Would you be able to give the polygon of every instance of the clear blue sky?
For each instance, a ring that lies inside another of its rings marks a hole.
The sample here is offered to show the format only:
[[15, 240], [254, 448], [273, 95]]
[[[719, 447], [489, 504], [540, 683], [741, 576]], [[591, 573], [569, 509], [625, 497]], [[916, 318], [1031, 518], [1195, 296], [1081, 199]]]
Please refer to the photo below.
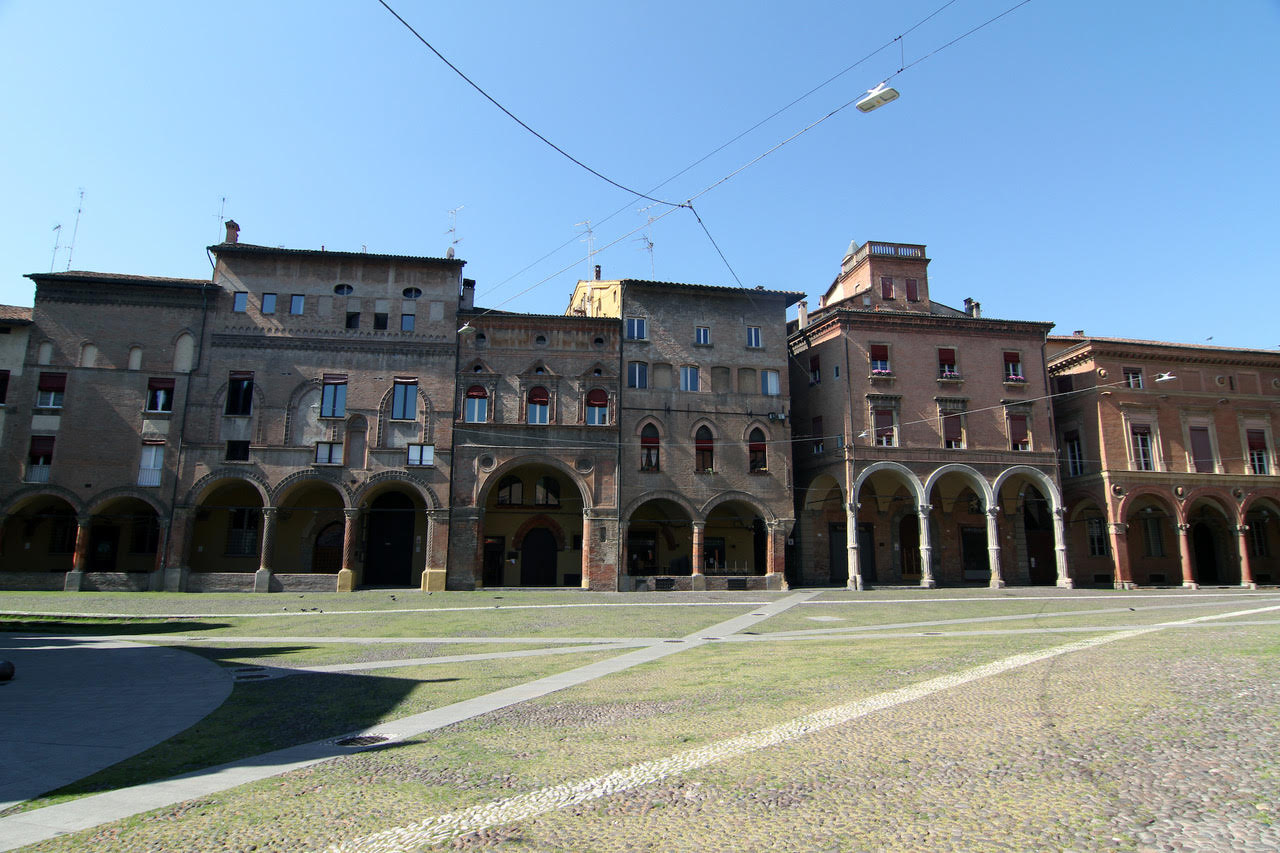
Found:
[[[933, 298], [953, 306], [976, 297], [987, 316], [1054, 321], [1058, 330], [1276, 349], [1280, 108], [1280, 4], [1273, 0], [1035, 0], [894, 78], [901, 99], [868, 115], [846, 109], [696, 201], [697, 209], [744, 285], [822, 293], [851, 239], [926, 243]], [[0, 0], [0, 195], [0, 302], [30, 305], [34, 286], [22, 274], [50, 270], [58, 223], [63, 246], [70, 240], [80, 188], [85, 194], [72, 268], [204, 279], [211, 270], [203, 247], [221, 240], [220, 208], [241, 224], [244, 243], [444, 256], [450, 208], [458, 208], [458, 251], [484, 305], [544, 313], [563, 312], [574, 282], [589, 270], [575, 224], [625, 211], [595, 229], [598, 248], [662, 213], [567, 162], [480, 98], [373, 0], [222, 2]], [[392, 5], [471, 78], [561, 147], [620, 183], [647, 190], [925, 18], [946, 0], [855, 2], [441, 3], [398, 0]], [[898, 70], [1014, 4], [1018, 0], [958, 0], [905, 38], [654, 193], [680, 202]], [[680, 210], [651, 225], [652, 264], [638, 233], [595, 256], [607, 276], [733, 285], [733, 277], [687, 210]]]

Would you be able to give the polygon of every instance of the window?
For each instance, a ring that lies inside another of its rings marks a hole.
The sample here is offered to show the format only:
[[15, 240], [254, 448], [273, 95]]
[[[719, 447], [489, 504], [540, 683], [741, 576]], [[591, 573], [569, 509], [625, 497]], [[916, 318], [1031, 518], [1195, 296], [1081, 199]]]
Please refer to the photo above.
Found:
[[1165, 556], [1162, 531], [1162, 518], [1155, 516], [1145, 516], [1141, 519], [1144, 539], [1146, 557], [1161, 557]]
[[164, 445], [160, 444], [142, 445], [140, 464], [137, 485], [147, 487], [159, 486], [161, 481], [161, 474], [163, 466]]
[[503, 478], [498, 484], [497, 505], [502, 506], [514, 506], [523, 504], [523, 483], [518, 477], [510, 475]]
[[229, 416], [247, 416], [251, 414], [253, 393], [254, 375], [253, 371], [234, 371], [230, 373], [224, 413]]
[[349, 330], [355, 330], [360, 328], [360, 312], [347, 312], [345, 320], [345, 328]]
[[1251, 473], [1258, 475], [1269, 475], [1269, 456], [1265, 430], [1259, 429], [1248, 429], [1246, 433], [1249, 469]]
[[527, 400], [527, 423], [537, 425], [544, 425], [548, 423], [549, 417], [549, 391], [545, 388], [540, 386], [532, 388], [528, 393]]
[[276, 312], [277, 294], [273, 293], [264, 293], [262, 297], [261, 306], [261, 314], [273, 314]]
[[608, 399], [607, 392], [602, 389], [593, 389], [588, 394], [586, 400], [586, 425], [599, 426], [608, 425]]
[[657, 428], [652, 424], [646, 424], [641, 431], [641, 460], [640, 471], [660, 471], [660, 440]]
[[889, 357], [889, 346], [882, 344], [872, 344], [869, 348], [870, 363], [872, 375], [887, 375], [892, 373]]
[[390, 418], [395, 420], [417, 421], [417, 394], [418, 388], [417, 381], [412, 379], [400, 380], [396, 379], [393, 384], [392, 404]]
[[1130, 388], [1139, 389], [1143, 389], [1143, 375], [1141, 367], [1125, 367], [1123, 370], [1123, 380], [1125, 385]]
[[648, 363], [634, 361], [628, 363], [627, 383], [627, 387], [639, 389], [643, 389], [648, 387]]
[[1031, 447], [1029, 432], [1029, 419], [1027, 414], [1010, 414], [1008, 418], [1010, 443], [1010, 449], [1016, 451], [1029, 451]]
[[172, 411], [175, 380], [170, 378], [149, 378], [147, 394], [145, 405], [145, 411], [151, 413], [168, 413]]
[[1270, 552], [1267, 531], [1267, 517], [1265, 513], [1260, 515], [1251, 514], [1248, 520], [1248, 542], [1247, 546], [1249, 555], [1256, 557], [1270, 557]]
[[464, 408], [464, 421], [468, 423], [482, 423], [487, 421], [487, 392], [480, 386], [472, 386], [467, 390]]
[[324, 375], [323, 378], [320, 417], [331, 418], [338, 418], [345, 417], [345, 407], [347, 388], [347, 375]]
[[888, 447], [897, 446], [896, 436], [895, 413], [893, 409], [876, 409], [874, 413], [875, 435], [875, 445]]
[[422, 295], [422, 289], [415, 287], [407, 287], [402, 290], [402, 296], [406, 299], [414, 300], [420, 298]]
[[341, 283], [334, 286], [333, 290], [334, 294], [341, 296], [346, 296], [351, 294], [354, 289], [352, 285], [344, 283]]
[[343, 444], [340, 442], [317, 442], [315, 456], [315, 464], [322, 465], [341, 465], [343, 461]]
[[225, 556], [255, 556], [259, 552], [257, 540], [260, 512], [257, 508], [235, 508], [230, 510]]
[[1086, 518], [1086, 528], [1089, 557], [1106, 557], [1109, 553], [1109, 543], [1105, 528], [1105, 523], [1103, 519], [1098, 517]]
[[379, 312], [374, 314], [374, 323], [373, 328], [376, 330], [387, 330], [389, 322], [388, 314], [386, 313]]
[[40, 373], [38, 381], [36, 408], [60, 409], [63, 405], [66, 382], [66, 373]]
[[25, 480], [29, 483], [48, 483], [50, 470], [53, 455], [55, 439], [53, 436], [32, 436], [29, 444], [28, 463]]
[[415, 330], [416, 314], [401, 314], [400, 327], [401, 331], [411, 332]]
[[809, 379], [811, 384], [816, 384], [821, 382], [821, 374], [820, 357], [814, 356], [809, 359]]
[[1130, 433], [1132, 449], [1132, 461], [1134, 470], [1154, 471], [1153, 445], [1150, 425], [1141, 423], [1131, 423], [1130, 428]]
[[625, 323], [625, 335], [627, 340], [647, 340], [647, 323], [645, 318], [635, 317], [627, 317]]
[[1074, 430], [1064, 433], [1063, 442], [1067, 463], [1068, 476], [1082, 476], [1085, 472], [1085, 466], [1082, 442], [1079, 432]]
[[749, 472], [767, 472], [767, 459], [765, 435], [761, 429], [755, 427], [748, 436], [748, 446]]
[[226, 461], [249, 461], [250, 453], [250, 441], [232, 440], [226, 442], [225, 457]]
[[943, 446], [947, 449], [964, 449], [963, 428], [963, 415], [959, 412], [948, 412], [943, 415]]
[[423, 444], [411, 444], [407, 446], [407, 465], [412, 467], [423, 466], [432, 466], [434, 463], [434, 446]]
[[305, 297], [301, 294], [293, 294], [290, 298], [290, 315], [300, 315], [304, 313], [305, 307]]
[[938, 348], [938, 376], [942, 379], [959, 379], [959, 374], [957, 367], [956, 350], [953, 348]]
[[1025, 381], [1022, 368], [1020, 353], [1007, 351], [1003, 353], [1004, 369], [1004, 380], [1012, 382], [1021, 382]]
[[248, 294], [245, 292], [235, 292], [233, 295], [233, 312], [245, 312], [247, 309], [247, 300]]
[[882, 298], [886, 300], [891, 300], [895, 299], [893, 281], [892, 277], [881, 277], [881, 284]]
[[1213, 473], [1215, 469], [1215, 463], [1210, 432], [1208, 426], [1190, 426], [1188, 431], [1192, 456], [1192, 470], [1199, 473]]
[[551, 476], [542, 476], [535, 482], [535, 505], [558, 507], [560, 503], [560, 483]]
[[761, 387], [761, 394], [768, 396], [776, 396], [780, 395], [780, 382], [779, 371], [766, 369], [760, 371]]
[[762, 348], [760, 327], [754, 326], [746, 326], [746, 346], [749, 348]]
[[694, 392], [699, 391], [699, 369], [695, 366], [682, 366], [680, 369], [680, 390]]
[[10, 374], [10, 370], [0, 370], [0, 405], [4, 404], [6, 400]]
[[694, 345], [707, 346], [711, 345], [711, 341], [710, 328], [705, 326], [696, 326], [695, 333]]
[[825, 447], [823, 418], [819, 416], [811, 419], [810, 432], [812, 439], [811, 452], [816, 455], [824, 452]]
[[710, 429], [706, 426], [701, 426], [695, 434], [695, 472], [710, 473], [714, 470], [714, 441]]
[[908, 302], [916, 302], [920, 301], [919, 295], [918, 280], [911, 278], [905, 279], [905, 288], [906, 298]]
[[833, 366], [833, 378], [839, 379], [840, 375], [840, 368], [838, 364]]

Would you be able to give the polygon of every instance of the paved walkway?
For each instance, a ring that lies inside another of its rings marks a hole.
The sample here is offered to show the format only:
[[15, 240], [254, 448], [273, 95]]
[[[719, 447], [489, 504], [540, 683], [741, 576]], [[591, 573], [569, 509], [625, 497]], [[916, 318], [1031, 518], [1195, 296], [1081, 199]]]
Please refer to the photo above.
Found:
[[15, 679], [0, 685], [0, 810], [84, 777], [168, 739], [197, 722], [222, 703], [232, 690], [232, 679], [223, 667], [186, 651], [113, 639], [28, 637], [20, 634], [0, 634], [0, 657], [15, 664]]

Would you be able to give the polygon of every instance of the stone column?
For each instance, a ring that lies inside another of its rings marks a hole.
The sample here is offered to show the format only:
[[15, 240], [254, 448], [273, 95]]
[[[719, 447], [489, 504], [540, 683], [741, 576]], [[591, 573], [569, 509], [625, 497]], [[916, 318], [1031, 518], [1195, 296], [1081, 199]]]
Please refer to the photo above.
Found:
[[767, 523], [766, 571], [765, 578], [766, 590], [782, 590], [787, 588], [784, 574], [785, 560], [785, 535], [793, 520], [786, 521], [773, 521]]
[[92, 517], [88, 515], [79, 515], [77, 519], [77, 527], [73, 555], [73, 562], [71, 571], [66, 574], [64, 582], [64, 591], [81, 591], [83, 576], [87, 566]]
[[254, 583], [254, 592], [270, 592], [270, 585], [273, 572], [273, 554], [277, 511], [277, 507], [262, 507], [262, 537], [260, 563], [260, 567], [255, 574]]
[[359, 583], [356, 570], [356, 555], [358, 530], [359, 508], [344, 508], [344, 532], [341, 568], [337, 578], [337, 592], [352, 592]]
[[447, 570], [443, 562], [437, 559], [434, 549], [439, 533], [437, 529], [441, 523], [439, 510], [429, 509], [425, 512], [426, 520], [426, 532], [424, 552], [424, 567], [421, 577], [421, 590], [432, 592], [445, 590], [446, 586]]
[[1241, 573], [1241, 586], [1251, 589], [1257, 588], [1253, 578], [1251, 563], [1248, 547], [1247, 534], [1250, 527], [1246, 524], [1241, 524], [1235, 528], [1237, 535], [1237, 540]]
[[704, 534], [705, 522], [692, 522], [692, 553], [691, 558], [692, 590], [706, 590], [706, 579], [703, 569], [703, 560]]
[[1057, 573], [1057, 587], [1068, 589], [1073, 588], [1073, 582], [1069, 573], [1066, 551], [1065, 530], [1064, 518], [1067, 510], [1063, 507], [1056, 507], [1053, 512], [1053, 520], [1055, 543], [1055, 558]]
[[1000, 563], [1001, 550], [998, 519], [1000, 510], [998, 502], [994, 505], [986, 509], [990, 580], [989, 588], [1003, 588], [1005, 584], [1002, 575]]
[[1186, 523], [1179, 523], [1175, 525], [1178, 532], [1180, 560], [1182, 575], [1182, 587], [1189, 589], [1199, 589], [1195, 574], [1190, 541], [1190, 535], [1191, 525]]
[[919, 551], [921, 563], [921, 574], [920, 587], [925, 588], [936, 588], [937, 583], [932, 570], [932, 558], [931, 535], [929, 524], [929, 518], [932, 506], [928, 504], [922, 504], [917, 507], [918, 521]]
[[194, 510], [190, 508], [179, 508], [174, 510], [172, 522], [168, 529], [168, 537], [164, 547], [165, 557], [163, 589], [168, 592], [185, 591], [189, 572], [189, 550], [194, 531]]
[[1114, 564], [1114, 589], [1133, 589], [1134, 585], [1130, 572], [1127, 538], [1127, 524], [1123, 523], [1111, 522], [1109, 526]]
[[858, 541], [857, 514], [860, 504], [855, 502], [845, 503], [846, 527], [847, 568], [848, 572], [847, 589], [859, 591], [865, 589], [860, 568], [860, 558]]

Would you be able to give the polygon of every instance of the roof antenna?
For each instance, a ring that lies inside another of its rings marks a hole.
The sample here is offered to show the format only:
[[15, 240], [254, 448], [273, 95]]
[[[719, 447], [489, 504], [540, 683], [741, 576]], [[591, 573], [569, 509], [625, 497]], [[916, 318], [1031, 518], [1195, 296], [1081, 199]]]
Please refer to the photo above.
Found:
[[56, 255], [60, 248], [60, 234], [62, 227], [60, 223], [54, 226], [52, 230], [55, 232], [55, 243], [53, 249], [53, 254], [51, 258], [50, 273], [54, 272], [54, 267], [56, 263]]
[[225, 221], [225, 211], [226, 197], [223, 195], [220, 199], [220, 209], [217, 218], [219, 225], [219, 232], [216, 234], [219, 241], [223, 240], [225, 237], [224, 233], [222, 229]]
[[654, 257], [654, 243], [651, 238], [649, 227], [655, 221], [654, 217], [650, 216], [647, 221], [645, 232], [634, 240], [643, 244], [643, 250], [647, 252], [650, 256], [651, 270], [651, 280], [655, 280]]
[[446, 252], [446, 259], [453, 259], [456, 254], [456, 246], [461, 242], [461, 238], [457, 237], [457, 213], [464, 208], [464, 204], [459, 206], [448, 211], [450, 219], [450, 226], [445, 233], [451, 236], [451, 240]]
[[591, 225], [591, 221], [589, 219], [574, 224], [574, 227], [585, 227], [585, 231], [580, 233], [585, 235], [585, 238], [581, 241], [587, 243], [587, 254], [588, 276], [590, 276], [593, 256], [596, 252], [594, 246], [594, 235]]
[[75, 222], [72, 236], [68, 251], [68, 258], [66, 270], [70, 272], [76, 239], [78, 232], [78, 226], [83, 208], [84, 191], [82, 187], [79, 191], [79, 199]]

